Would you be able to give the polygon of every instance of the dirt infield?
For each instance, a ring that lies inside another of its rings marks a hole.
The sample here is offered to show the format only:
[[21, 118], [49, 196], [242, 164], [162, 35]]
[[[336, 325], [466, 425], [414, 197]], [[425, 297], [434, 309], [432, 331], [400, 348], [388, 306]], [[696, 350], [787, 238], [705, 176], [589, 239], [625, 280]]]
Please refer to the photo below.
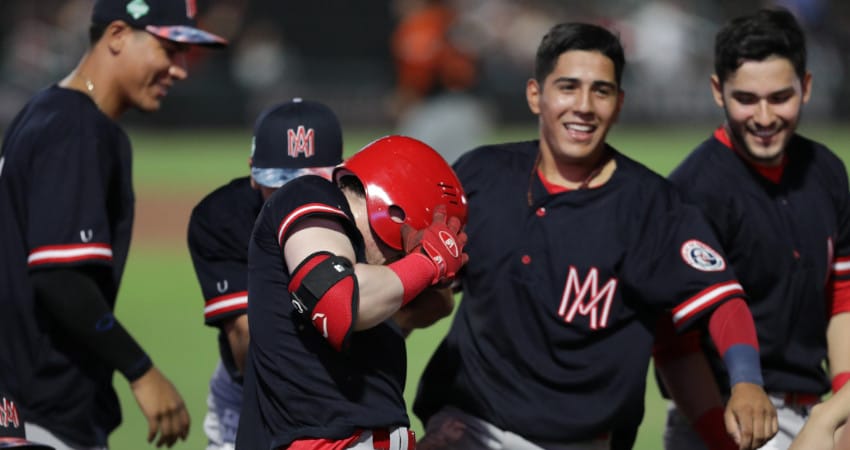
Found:
[[143, 244], [148, 245], [165, 246], [186, 249], [186, 235], [189, 217], [192, 209], [205, 193], [182, 191], [170, 193], [163, 190], [145, 190], [136, 192], [136, 205], [133, 238], [133, 245]]

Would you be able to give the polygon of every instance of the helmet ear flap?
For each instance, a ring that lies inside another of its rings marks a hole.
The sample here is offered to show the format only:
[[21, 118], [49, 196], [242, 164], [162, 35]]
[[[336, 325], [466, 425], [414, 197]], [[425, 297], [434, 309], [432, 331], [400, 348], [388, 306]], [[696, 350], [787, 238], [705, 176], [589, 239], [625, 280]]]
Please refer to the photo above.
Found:
[[427, 227], [432, 218], [434, 208], [441, 204], [446, 205], [448, 215], [457, 217], [462, 223], [466, 222], [467, 210], [466, 197], [454, 171], [438, 152], [423, 142], [404, 136], [386, 136], [371, 142], [337, 168], [334, 174], [335, 181], [346, 174], [354, 174], [364, 186], [370, 226], [375, 233], [385, 244], [397, 250], [402, 250], [401, 225], [405, 223], [417, 229]]

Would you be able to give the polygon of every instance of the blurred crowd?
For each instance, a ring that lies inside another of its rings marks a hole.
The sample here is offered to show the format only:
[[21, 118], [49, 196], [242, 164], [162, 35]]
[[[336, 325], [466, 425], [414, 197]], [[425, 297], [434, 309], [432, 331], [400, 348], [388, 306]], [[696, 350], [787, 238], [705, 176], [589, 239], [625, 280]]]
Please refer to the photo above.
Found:
[[[176, 90], [157, 117], [135, 116], [130, 121], [180, 126], [244, 125], [269, 104], [298, 95], [327, 102], [347, 125], [393, 126], [403, 130], [455, 127], [472, 135], [486, 132], [493, 124], [527, 120], [528, 113], [521, 89], [531, 72], [535, 47], [542, 32], [558, 21], [583, 20], [604, 24], [622, 35], [629, 67], [624, 84], [628, 96], [623, 121], [690, 121], [711, 118], [718, 113], [708, 92], [714, 31], [729, 17], [769, 4], [781, 4], [793, 11], [807, 28], [811, 69], [818, 87], [806, 114], [830, 122], [850, 117], [850, 3], [837, 0], [759, 0], [701, 2], [696, 0], [609, 0], [566, 2], [555, 0], [385, 0], [365, 2], [330, 0], [311, 2], [261, 0], [198, 0], [202, 25], [232, 40], [228, 51], [191, 54], [190, 66], [195, 82]], [[92, 0], [3, 0], [0, 35], [0, 129], [34, 91], [55, 81], [73, 67], [76, 58], [88, 44], [85, 27]]]

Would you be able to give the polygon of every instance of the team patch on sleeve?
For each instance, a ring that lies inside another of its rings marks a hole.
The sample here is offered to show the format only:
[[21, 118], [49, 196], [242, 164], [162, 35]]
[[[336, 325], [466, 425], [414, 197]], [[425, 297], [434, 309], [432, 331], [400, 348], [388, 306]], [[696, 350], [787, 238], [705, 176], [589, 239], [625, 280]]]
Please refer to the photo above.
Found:
[[235, 310], [245, 309], [247, 308], [248, 298], [247, 291], [241, 291], [213, 298], [205, 302], [204, 313], [205, 319], [207, 320]]
[[111, 247], [107, 244], [97, 243], [88, 243], [86, 244], [75, 244], [44, 246], [33, 249], [29, 254], [27, 262], [30, 267], [44, 264], [59, 263], [69, 263], [87, 260], [102, 260], [111, 261], [113, 256]]
[[681, 256], [688, 265], [698, 270], [708, 272], [725, 271], [726, 265], [724, 258], [716, 251], [705, 243], [695, 239], [692, 239], [685, 242], [681, 248]]

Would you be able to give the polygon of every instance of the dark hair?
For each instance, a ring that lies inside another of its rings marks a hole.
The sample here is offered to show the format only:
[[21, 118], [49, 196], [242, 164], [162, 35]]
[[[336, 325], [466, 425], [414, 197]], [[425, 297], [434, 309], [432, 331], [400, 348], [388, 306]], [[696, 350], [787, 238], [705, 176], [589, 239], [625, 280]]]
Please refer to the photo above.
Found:
[[338, 187], [342, 190], [348, 190], [360, 197], [365, 198], [366, 194], [365, 187], [357, 176], [351, 174], [347, 174], [339, 177], [337, 183]]
[[543, 38], [537, 50], [534, 71], [534, 77], [541, 85], [545, 79], [554, 69], [561, 54], [573, 50], [597, 51], [608, 57], [614, 63], [616, 82], [620, 86], [625, 63], [624, 52], [618, 36], [607, 29], [597, 25], [575, 22], [558, 24], [551, 28]]
[[106, 24], [92, 23], [89, 28], [89, 42], [92, 46], [100, 40], [104, 33], [108, 25]]
[[804, 34], [795, 17], [786, 9], [778, 7], [761, 9], [752, 14], [734, 18], [719, 31], [715, 39], [715, 72], [721, 84], [746, 61], [762, 61], [773, 55], [788, 59], [800, 79], [804, 78], [806, 71], [806, 48]]

